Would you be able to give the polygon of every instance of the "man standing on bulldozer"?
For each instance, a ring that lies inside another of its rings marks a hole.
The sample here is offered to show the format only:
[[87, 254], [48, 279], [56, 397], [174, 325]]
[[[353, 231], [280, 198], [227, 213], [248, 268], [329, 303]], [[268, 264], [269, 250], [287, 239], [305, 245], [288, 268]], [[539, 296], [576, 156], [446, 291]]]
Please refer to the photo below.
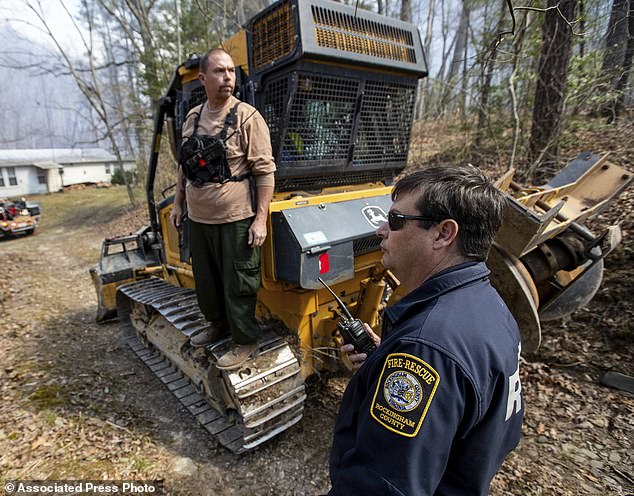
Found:
[[256, 349], [261, 330], [255, 317], [256, 295], [261, 284], [260, 265], [260, 249], [267, 235], [266, 221], [273, 192], [275, 167], [267, 124], [256, 109], [233, 96], [236, 80], [235, 67], [231, 55], [217, 47], [207, 52], [200, 62], [199, 78], [208, 100], [190, 110], [183, 127], [179, 174], [171, 217], [172, 224], [178, 229], [182, 228], [183, 206], [186, 200], [190, 237], [190, 246], [197, 298], [201, 311], [212, 325], [190, 339], [193, 346], [204, 346], [230, 334], [235, 345], [217, 361], [217, 368], [235, 369], [248, 360]]
[[378, 347], [370, 356], [356, 352], [349, 344], [341, 348], [358, 367], [345, 392], [335, 429], [330, 468], [332, 487], [330, 495], [483, 495], [488, 494], [490, 482], [507, 454], [518, 444], [521, 431], [523, 404], [519, 374], [520, 334], [515, 320], [488, 279], [489, 271], [484, 262], [501, 222], [505, 198], [484, 174], [472, 166], [438, 166], [415, 172], [397, 182], [392, 194], [393, 203], [386, 223], [376, 231], [381, 238], [382, 262], [400, 280], [405, 296], [384, 311], [382, 334], [380, 339], [365, 325]]

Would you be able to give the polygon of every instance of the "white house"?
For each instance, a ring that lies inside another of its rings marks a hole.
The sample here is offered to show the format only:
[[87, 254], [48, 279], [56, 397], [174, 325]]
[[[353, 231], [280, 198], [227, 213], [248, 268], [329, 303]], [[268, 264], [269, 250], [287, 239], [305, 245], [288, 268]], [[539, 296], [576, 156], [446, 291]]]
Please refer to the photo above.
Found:
[[[0, 198], [17, 197], [26, 195], [59, 191], [65, 186], [82, 183], [110, 182], [113, 172], [121, 166], [115, 156], [102, 149], [95, 148], [91, 149], [22, 149], [0, 150]], [[123, 168], [127, 171], [135, 171], [135, 165], [132, 160], [123, 160]]]

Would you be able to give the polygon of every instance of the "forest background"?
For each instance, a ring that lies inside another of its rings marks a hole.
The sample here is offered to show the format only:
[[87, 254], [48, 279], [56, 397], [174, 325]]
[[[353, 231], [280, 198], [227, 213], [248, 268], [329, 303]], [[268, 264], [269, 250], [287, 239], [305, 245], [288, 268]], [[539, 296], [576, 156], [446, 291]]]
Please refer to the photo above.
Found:
[[[460, 135], [438, 158], [469, 161], [475, 164], [494, 161], [499, 168], [517, 167], [522, 179], [535, 183], [547, 178], [571, 157], [560, 157], [561, 135], [592, 126], [613, 126], [630, 117], [633, 98], [630, 76], [634, 49], [634, 0], [347, 0], [348, 4], [418, 24], [428, 60], [429, 76], [420, 82], [416, 114], [419, 133], [422, 126]], [[154, 102], [160, 97], [177, 65], [190, 55], [218, 45], [246, 24], [248, 19], [272, 2], [263, 0], [50, 0], [11, 0], [21, 8], [15, 9], [6, 3], [0, 14], [7, 21], [0, 26], [0, 79], [4, 96], [0, 102], [0, 148], [106, 147], [117, 155], [136, 158], [141, 178], [145, 170], [152, 130]], [[71, 46], [63, 40], [55, 24], [64, 18], [74, 40]]]

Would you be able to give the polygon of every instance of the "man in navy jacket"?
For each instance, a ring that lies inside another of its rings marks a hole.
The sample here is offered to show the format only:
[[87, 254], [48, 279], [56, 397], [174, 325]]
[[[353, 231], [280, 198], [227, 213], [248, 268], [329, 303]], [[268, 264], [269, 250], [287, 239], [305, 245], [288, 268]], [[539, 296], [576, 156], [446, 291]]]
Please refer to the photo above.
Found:
[[484, 262], [501, 221], [505, 198], [486, 176], [473, 166], [441, 166], [418, 171], [400, 180], [393, 189], [389, 222], [376, 230], [382, 241], [383, 263], [400, 281], [405, 296], [385, 310], [381, 339], [374, 337], [379, 347], [372, 355], [358, 354], [348, 344], [342, 348], [359, 368], [352, 378], [344, 395], [335, 429], [330, 468], [332, 487], [329, 495], [488, 495], [490, 482], [506, 456], [517, 444], [520, 438], [523, 408], [519, 371], [520, 337], [516, 322], [488, 279], [489, 271]]

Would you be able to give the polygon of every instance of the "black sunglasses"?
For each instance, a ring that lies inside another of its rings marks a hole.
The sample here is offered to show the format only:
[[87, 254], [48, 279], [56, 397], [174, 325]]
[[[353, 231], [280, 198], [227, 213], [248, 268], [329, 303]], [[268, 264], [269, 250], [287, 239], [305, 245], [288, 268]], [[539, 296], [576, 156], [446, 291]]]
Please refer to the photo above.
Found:
[[388, 214], [388, 224], [391, 231], [397, 231], [402, 229], [405, 225], [405, 221], [410, 220], [419, 220], [433, 222], [439, 222], [435, 219], [423, 216], [410, 215], [402, 214], [390, 211]]

